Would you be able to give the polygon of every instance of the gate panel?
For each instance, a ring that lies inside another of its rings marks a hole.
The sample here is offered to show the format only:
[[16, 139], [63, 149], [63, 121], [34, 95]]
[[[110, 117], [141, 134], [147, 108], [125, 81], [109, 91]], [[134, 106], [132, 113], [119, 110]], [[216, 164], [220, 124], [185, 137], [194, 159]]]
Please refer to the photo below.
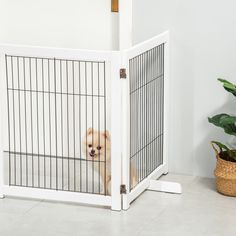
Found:
[[[134, 188], [139, 183], [144, 179], [163, 163], [163, 119], [164, 111], [163, 107], [164, 97], [164, 43], [158, 46], [141, 54], [136, 57], [129, 60], [130, 106], [130, 190]], [[136, 177], [138, 181], [134, 181]]]
[[[27, 187], [89, 193], [106, 195], [107, 183], [100, 176], [106, 176], [106, 156], [111, 154], [104, 151], [104, 158], [90, 158], [85, 146], [94, 145], [96, 141], [96, 133], [92, 132], [93, 129], [100, 133], [107, 129], [107, 119], [108, 113], [106, 109], [107, 97], [106, 98], [105, 62], [90, 61], [63, 60], [59, 59], [6, 55], [6, 68], [8, 103], [9, 147], [8, 151], [9, 155], [9, 185]], [[92, 140], [89, 140], [88, 131], [90, 127]], [[99, 156], [101, 152], [96, 151]], [[97, 145], [102, 146], [99, 142]]]
[[[118, 76], [119, 56], [116, 52], [105, 52], [49, 48], [2, 46], [1, 51], [1, 68], [5, 68], [5, 85], [2, 81], [4, 117], [7, 114], [2, 126], [5, 145], [0, 150], [5, 152], [0, 164], [2, 171], [0, 191], [4, 194], [19, 196], [31, 196], [40, 198], [44, 196], [49, 199], [72, 201], [110, 206], [119, 211], [121, 202], [120, 193], [120, 156], [111, 139], [120, 140], [119, 133], [111, 132], [118, 123], [112, 124], [116, 115], [111, 108], [111, 102], [115, 103], [117, 99], [111, 99], [112, 90], [116, 87], [116, 94], [120, 96], [116, 81], [120, 81]], [[110, 169], [116, 169], [112, 175]], [[116, 104], [118, 109], [120, 104]]]
[[125, 81], [124, 89], [125, 99], [123, 102], [124, 110], [127, 114], [123, 115], [123, 122], [128, 125], [124, 127], [123, 133], [124, 143], [123, 176], [123, 183], [127, 186], [128, 193], [123, 196], [124, 201], [123, 203], [124, 209], [129, 207], [130, 202], [134, 200], [138, 195], [148, 187], [150, 178], [157, 178], [167, 171], [167, 154], [165, 148], [167, 137], [167, 118], [168, 98], [167, 100], [168, 84], [167, 68], [168, 62], [167, 58], [168, 44], [168, 33], [163, 34], [134, 47], [126, 51], [124, 57], [124, 63], [127, 69], [128, 81]]

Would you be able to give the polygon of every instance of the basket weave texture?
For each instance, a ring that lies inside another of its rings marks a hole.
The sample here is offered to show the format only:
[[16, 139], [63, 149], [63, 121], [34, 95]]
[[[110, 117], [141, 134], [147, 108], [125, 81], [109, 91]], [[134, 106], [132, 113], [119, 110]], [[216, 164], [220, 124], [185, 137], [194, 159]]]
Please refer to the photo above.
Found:
[[236, 196], [236, 163], [228, 161], [223, 160], [218, 153], [217, 158], [217, 163], [216, 168], [214, 172], [216, 179], [216, 184], [217, 190], [221, 193], [225, 195], [232, 196]]

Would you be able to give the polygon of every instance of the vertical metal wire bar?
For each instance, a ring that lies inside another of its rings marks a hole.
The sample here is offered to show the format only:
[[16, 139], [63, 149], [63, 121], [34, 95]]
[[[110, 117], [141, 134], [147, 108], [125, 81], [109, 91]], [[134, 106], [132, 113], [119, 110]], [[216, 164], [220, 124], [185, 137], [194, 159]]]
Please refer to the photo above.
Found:
[[[129, 136], [130, 142], [129, 146], [130, 154], [130, 158], [129, 162], [131, 165], [132, 151], [132, 139], [131, 137], [133, 137], [132, 132], [133, 131], [132, 126], [132, 121], [131, 123], [132, 117], [132, 95], [130, 92], [130, 104], [129, 109], [130, 115], [129, 120], [130, 128], [130, 138]], [[131, 64], [131, 60], [129, 60], [129, 72], [130, 76], [129, 85], [130, 89], [129, 93], [131, 90], [132, 79]]]
[[[133, 114], [135, 114], [136, 104], [135, 97], [135, 93], [133, 93], [132, 96], [132, 104], [133, 108], [132, 115], [132, 120], [130, 121], [131, 123], [131, 128], [133, 132], [133, 138], [132, 136], [133, 143], [131, 153], [131, 157], [132, 155], [134, 160], [136, 158], [135, 154], [136, 146], [136, 139], [135, 141], [136, 133], [136, 129], [134, 127], [136, 126], [135, 122], [136, 123], [135, 115]], [[131, 59], [130, 65], [132, 69], [131, 68], [132, 73], [131, 80], [132, 80], [131, 84], [132, 90], [135, 90], [136, 88], [136, 84], [134, 72], [134, 67], [135, 65], [133, 61]], [[128, 176], [131, 177], [131, 176], [132, 175]]]
[[153, 50], [152, 48], [149, 52], [149, 72], [150, 80], [153, 81], [151, 85], [150, 86], [150, 124], [149, 128], [150, 132], [150, 139], [152, 143], [150, 147], [149, 167], [149, 172], [150, 174], [153, 170], [152, 165], [152, 159], [154, 155], [153, 148], [155, 141], [153, 143], [153, 133], [154, 127], [153, 123], [154, 117], [153, 118], [154, 104], [154, 99], [153, 88], [155, 85], [155, 80], [152, 74], [152, 54]]
[[144, 95], [142, 87], [144, 83], [143, 76], [143, 55], [139, 55], [139, 64], [140, 68], [139, 73], [140, 87], [139, 85], [140, 101], [140, 105], [141, 109], [140, 116], [140, 121], [141, 137], [141, 141], [140, 150], [141, 150], [139, 156], [140, 161], [139, 162], [139, 183], [142, 179], [143, 174], [142, 165], [143, 167], [144, 150], [141, 149], [143, 148], [145, 144], [144, 142], [145, 142], [144, 136], [145, 135], [144, 124], [144, 113], [145, 115], [144, 108]]
[[45, 97], [44, 80], [44, 61], [42, 58], [42, 66], [41, 64], [42, 68], [41, 67], [42, 75], [42, 94], [43, 92], [42, 96], [44, 97], [42, 97], [43, 115], [42, 113], [43, 119], [43, 150], [44, 156], [43, 154], [44, 158], [44, 188], [46, 188], [46, 150], [45, 133], [45, 106], [44, 108], [45, 101]]
[[[138, 81], [139, 81], [137, 75], [137, 68], [138, 70], [137, 61], [137, 56], [133, 61], [134, 65], [133, 66], [133, 70], [135, 86], [134, 89], [136, 90], [134, 94], [135, 104], [135, 111], [134, 115], [135, 121], [134, 125], [135, 124], [134, 128], [135, 132], [135, 148], [134, 152], [136, 152], [136, 150], [139, 150], [139, 142], [138, 144], [139, 135], [138, 123], [139, 120], [138, 111], [139, 106], [138, 101], [138, 95], [139, 91], [138, 86], [139, 86]], [[133, 159], [133, 165], [136, 165], [137, 160], [139, 156], [139, 152]], [[132, 178], [131, 173], [131, 168], [135, 168], [134, 167], [130, 165], [130, 179]]]
[[57, 81], [56, 70], [56, 61], [55, 57], [53, 61], [54, 63], [54, 91], [55, 95], [54, 93], [55, 103], [55, 145], [56, 151], [55, 149], [56, 159], [56, 190], [58, 190], [58, 151], [57, 134], [57, 95], [56, 84], [57, 86], [56, 81]]
[[148, 93], [147, 94], [148, 101], [147, 102], [147, 111], [148, 109], [147, 116], [148, 117], [147, 124], [147, 138], [148, 136], [147, 144], [148, 142], [147, 151], [148, 153], [146, 167], [146, 177], [149, 173], [150, 169], [149, 170], [150, 158], [150, 151], [152, 144], [151, 145], [150, 130], [150, 118], [151, 120], [150, 113], [151, 109], [150, 108], [151, 101], [150, 96], [150, 89], [152, 84], [149, 83], [151, 83], [150, 72], [149, 65], [150, 67], [150, 51], [151, 50], [147, 51], [147, 64], [146, 62], [147, 68], [147, 82], [148, 80], [147, 89]]
[[[106, 110], [106, 67], [105, 62], [103, 62], [104, 70], [104, 123], [105, 133], [106, 131], [106, 113], [107, 115]], [[106, 146], [106, 137], [105, 139], [105, 146], [104, 144], [105, 152], [105, 168], [104, 166], [105, 172], [104, 183], [105, 195], [107, 195], [107, 188], [106, 184], [107, 172], [107, 156], [106, 149], [107, 151]]]
[[[141, 143], [140, 147], [142, 148], [143, 144], [144, 144], [143, 121], [143, 103], [144, 103], [143, 99], [143, 95], [142, 90], [139, 91], [140, 95], [140, 105], [141, 109], [140, 116], [140, 127], [142, 135], [141, 134], [140, 140], [141, 138]], [[138, 169], [139, 181], [140, 182], [142, 178], [142, 165], [143, 155], [143, 151], [140, 151], [139, 158], [139, 165]], [[143, 55], [139, 55], [139, 72], [138, 76], [140, 81], [140, 88], [143, 83], [142, 78], [142, 67]]]
[[34, 151], [33, 146], [34, 142], [33, 133], [33, 114], [31, 113], [33, 113], [32, 109], [33, 111], [32, 100], [32, 71], [31, 71], [32, 69], [31, 58], [29, 58], [29, 69], [30, 85], [30, 109], [31, 117], [30, 115], [31, 119], [31, 144], [32, 148], [31, 146], [32, 153], [31, 151], [32, 159], [32, 167], [31, 165], [32, 169], [32, 187], [34, 187], [34, 156], [33, 158]]
[[[137, 91], [136, 90], [137, 107], [137, 114], [136, 112], [137, 120], [137, 142], [138, 150], [140, 150], [140, 125], [139, 127], [140, 121], [140, 112], [141, 114], [140, 105], [140, 93], [139, 89], [137, 89], [140, 85], [139, 70], [139, 57], [136, 57], [135, 59], [135, 63], [136, 67], [135, 69], [136, 87]], [[134, 166], [133, 166], [130, 168], [136, 169], [136, 167], [139, 163], [140, 156], [140, 152], [139, 151], [135, 158]], [[134, 187], [133, 185], [132, 187]]]
[[14, 183], [16, 186], [16, 144], [15, 135], [16, 137], [15, 132], [15, 104], [14, 89], [15, 89], [14, 86], [14, 73], [13, 62], [13, 58], [11, 55], [11, 62], [12, 78], [12, 85], [13, 91], [12, 89], [13, 101], [13, 128], [14, 144]]
[[147, 156], [147, 149], [145, 148], [147, 143], [147, 129], [146, 124], [147, 126], [147, 97], [146, 82], [147, 84], [146, 77], [146, 53], [147, 52], [143, 53], [143, 63], [142, 68], [143, 66], [143, 71], [142, 78], [144, 82], [143, 83], [143, 87], [140, 89], [144, 90], [142, 91], [144, 94], [144, 112], [145, 110], [144, 117], [144, 131], [145, 129], [144, 136], [144, 154], [142, 164], [143, 175], [142, 178], [143, 180], [145, 177], [145, 164]]
[[10, 125], [10, 112], [9, 95], [9, 83], [8, 79], [9, 81], [8, 70], [8, 58], [6, 54], [5, 55], [6, 74], [6, 78], [7, 92], [7, 102], [8, 118], [8, 142], [9, 158], [8, 163], [9, 161], [9, 186], [11, 183], [11, 137], [10, 132], [11, 134]]
[[160, 76], [161, 87], [160, 85], [161, 89], [161, 95], [160, 93], [161, 97], [161, 134], [160, 138], [161, 146], [161, 152], [159, 162], [159, 166], [162, 162], [162, 158], [163, 144], [163, 137], [162, 139], [163, 135], [163, 101], [164, 103], [163, 97], [164, 93], [163, 95], [163, 55], [164, 57], [163, 52], [163, 44], [159, 47], [161, 47], [161, 53], [160, 70], [161, 78]]
[[62, 166], [62, 190], [64, 190], [64, 160], [63, 155], [64, 157], [64, 152], [63, 145], [64, 147], [63, 136], [64, 136], [63, 133], [63, 126], [64, 128], [63, 123], [63, 93], [62, 95], [63, 90], [62, 87], [63, 89], [62, 78], [62, 62], [60, 59], [60, 90], [61, 94], [60, 92], [61, 97], [60, 95], [61, 101], [61, 144]]
[[[142, 136], [143, 136], [142, 123], [142, 108], [143, 110], [142, 103], [142, 92], [139, 88], [138, 92], [139, 96], [139, 105], [140, 109], [139, 116], [139, 122], [138, 126], [140, 131], [139, 138], [139, 149], [141, 149], [143, 144], [142, 141], [143, 141]], [[138, 72], [137, 76], [138, 80], [138, 87], [140, 88], [142, 84], [141, 71], [142, 66], [141, 61], [141, 57], [140, 54], [137, 58], [138, 62]], [[140, 182], [141, 172], [140, 174], [141, 167], [142, 153], [143, 153], [142, 151], [138, 153], [138, 182]]]
[[67, 92], [66, 90], [67, 98], [67, 147], [68, 151], [67, 149], [68, 163], [68, 190], [70, 190], [70, 165], [69, 158], [70, 154], [69, 152], [70, 148], [69, 146], [70, 142], [69, 133], [69, 92], [68, 77], [68, 62], [66, 59], [66, 72], [67, 88]]
[[[156, 105], [155, 116], [156, 135], [160, 134], [159, 133], [159, 129], [158, 122], [159, 119], [158, 114], [159, 107], [158, 98], [159, 93], [158, 89], [159, 83], [157, 78], [155, 89], [155, 101]], [[158, 65], [157, 64], [157, 52], [158, 48], [157, 46], [154, 50], [154, 76], [156, 77], [158, 76], [157, 69]], [[157, 139], [155, 143], [155, 149], [157, 154], [154, 159], [154, 167], [156, 167], [156, 165], [159, 153], [158, 155], [158, 145], [159, 139]]]
[[20, 185], [22, 185], [22, 156], [21, 152], [22, 154], [22, 150], [21, 135], [22, 137], [21, 132], [21, 102], [20, 95], [21, 97], [20, 92], [20, 83], [19, 66], [19, 57], [17, 57], [17, 69], [18, 85], [18, 106], [19, 106], [18, 110], [19, 120], [19, 134], [20, 150]]
[[[144, 113], [145, 115], [144, 108], [144, 103], [145, 105], [143, 89], [142, 90], [141, 85], [142, 87], [144, 82], [143, 79], [143, 55], [141, 55], [139, 56], [140, 60], [140, 70], [139, 74], [140, 82], [140, 88], [141, 104], [141, 124], [140, 124], [142, 132], [141, 145], [141, 149], [145, 145], [145, 141], [144, 136], [145, 138], [144, 121]], [[139, 181], [141, 181], [143, 177], [143, 168], [142, 170], [143, 165], [144, 151], [142, 150], [140, 156], [140, 177]]]
[[[81, 144], [81, 140], [82, 142], [81, 137], [81, 96], [79, 95], [79, 141], [80, 145], [79, 143], [80, 147], [80, 190], [82, 193], [82, 163], [81, 158], [82, 160]], [[81, 65], [79, 61], [78, 65], [79, 69], [78, 67], [79, 73], [79, 93], [80, 95], [81, 93]]]
[[[157, 137], [159, 131], [158, 130], [158, 108], [159, 110], [158, 103], [158, 78], [155, 82], [155, 109], [156, 107], [155, 112], [155, 137]], [[154, 50], [154, 77], [157, 77], [157, 47], [155, 47]], [[158, 155], [158, 138], [155, 142], [155, 151], [156, 155], [155, 155], [153, 163], [154, 163], [154, 168], [156, 168], [156, 162]]]
[[23, 68], [24, 84], [24, 100], [25, 116], [25, 138], [26, 152], [25, 157], [26, 155], [26, 186], [28, 186], [28, 146], [27, 131], [28, 133], [27, 124], [27, 109], [26, 105], [27, 107], [26, 98], [26, 81], [25, 64], [25, 57], [23, 57]]
[[146, 123], [145, 121], [146, 129], [146, 144], [145, 146], [146, 152], [145, 167], [144, 165], [145, 170], [145, 174], [144, 179], [147, 175], [148, 167], [149, 149], [149, 128], [148, 130], [149, 122], [149, 85], [148, 68], [148, 52], [147, 50], [145, 57], [146, 55], [145, 64], [145, 71], [146, 81], [145, 85], [146, 93]]
[[[136, 156], [137, 142], [136, 137], [137, 133], [137, 129], [135, 129], [136, 125], [136, 111], [137, 107], [136, 98], [136, 93], [135, 91], [132, 95], [133, 100], [132, 104], [133, 103], [132, 120], [131, 122], [133, 122], [132, 126], [133, 134], [133, 147], [132, 154], [133, 158], [132, 159], [133, 163], [135, 163], [135, 159], [138, 157]], [[133, 58], [130, 62], [130, 64], [132, 72], [132, 90], [134, 90], [134, 92], [137, 88], [137, 85], [136, 70], [135, 58]], [[131, 179], [131, 162], [130, 164], [130, 181]]]
[[[161, 80], [160, 78], [158, 79], [159, 83], [159, 94], [158, 92], [159, 110], [158, 112], [159, 114], [158, 118], [159, 122], [159, 135], [161, 135], [161, 125], [162, 125], [161, 118], [161, 112], [162, 114], [161, 107], [161, 101], [162, 103], [161, 98]], [[161, 46], [158, 46], [158, 76], [162, 75], [161, 74]], [[159, 152], [157, 153], [159, 153], [158, 157], [157, 166], [158, 166], [160, 162], [161, 148], [161, 136], [158, 139], [159, 148]]]
[[150, 147], [149, 142], [149, 83], [148, 70], [149, 60], [148, 55], [149, 57], [149, 53], [147, 50], [146, 54], [145, 67], [145, 74], [146, 80], [145, 78], [146, 87], [145, 85], [146, 91], [146, 150], [145, 167], [144, 165], [145, 171], [145, 178], [148, 174], [148, 170], [149, 148]]
[[76, 126], [75, 121], [75, 83], [74, 79], [75, 81], [74, 75], [75, 71], [74, 70], [74, 61], [72, 61], [72, 81], [73, 85], [72, 83], [73, 89], [72, 87], [73, 91], [73, 140], [74, 148], [73, 146], [74, 151], [73, 149], [74, 166], [74, 192], [76, 189], [76, 168], [75, 153], [75, 130]]
[[[100, 65], [101, 64], [97, 63], [98, 69], [98, 131], [100, 134]], [[100, 150], [98, 154], [99, 156], [99, 164], [98, 162], [99, 167], [98, 170], [99, 168], [98, 173], [99, 171], [98, 176], [98, 191], [99, 195], [101, 192], [100, 187], [100, 183], [101, 169], [101, 165], [100, 152]], [[99, 138], [98, 143], [100, 147], [100, 136], [99, 134]]]
[[[129, 119], [130, 117], [129, 121], [130, 125], [130, 138], [129, 136], [130, 142], [130, 147], [129, 145], [130, 152], [130, 156], [129, 163], [131, 166], [132, 158], [132, 140], [131, 142], [132, 133], [133, 129], [132, 131], [132, 121], [131, 123], [132, 115], [132, 96], [130, 93], [130, 104], [129, 109], [130, 115]], [[130, 79], [129, 83], [130, 89], [131, 90], [132, 75], [131, 70], [131, 60], [129, 60], [129, 67]], [[129, 181], [131, 182], [131, 180], [129, 177]], [[131, 184], [130, 185], [131, 187]]]
[[[133, 152], [132, 148], [133, 144], [132, 137], [133, 137], [132, 132], [133, 132], [132, 123], [133, 114], [132, 109], [133, 109], [132, 102], [132, 94], [130, 94], [130, 105], [129, 109], [130, 113], [130, 121], [129, 119], [130, 125], [130, 156], [129, 165], [131, 166], [132, 163], [132, 150]], [[133, 59], [129, 60], [129, 64], [130, 76], [130, 91], [132, 88], [132, 75], [133, 77], [132, 70], [132, 60]], [[131, 173], [129, 173], [129, 177], [130, 187], [131, 190]], [[131, 167], [130, 168], [129, 166], [129, 172], [131, 172]]]
[[164, 130], [163, 131], [164, 127], [164, 90], [165, 82], [164, 77], [165, 79], [164, 68], [165, 59], [164, 56], [165, 44], [162, 44], [162, 79], [161, 77], [162, 81], [162, 134], [161, 138], [162, 142], [162, 148], [161, 159], [161, 163], [163, 163], [163, 138], [164, 132], [163, 134]]
[[[93, 88], [93, 62], [91, 62], [91, 82], [92, 98], [92, 129], [94, 129], [94, 113], [93, 115], [94, 109], [94, 103]], [[94, 193], [94, 159], [92, 162], [92, 193]], [[96, 149], [94, 148], [96, 148], [94, 145], [94, 135], [92, 135], [92, 148]]]
[[159, 49], [159, 77], [160, 75], [159, 82], [159, 86], [160, 94], [159, 92], [160, 104], [159, 102], [160, 106], [159, 112], [160, 118], [159, 116], [160, 122], [160, 136], [159, 140], [160, 148], [159, 152], [158, 165], [160, 164], [161, 158], [162, 142], [161, 138], [162, 130], [162, 80], [161, 76], [162, 70], [161, 65], [162, 67], [162, 48], [160, 44]]
[[[156, 121], [155, 123], [156, 118], [155, 113], [156, 115], [156, 98], [155, 100], [156, 95], [155, 90], [156, 92], [156, 81], [154, 81], [153, 91], [152, 96], [153, 94], [153, 121], [152, 119], [153, 136], [155, 139], [156, 135]], [[154, 162], [155, 156], [157, 155], [156, 148], [156, 139], [153, 144], [153, 155], [151, 159], [152, 166], [151, 164], [152, 171], [153, 170], [155, 169]], [[151, 58], [151, 72], [152, 78], [155, 78], [154, 69], [154, 55], [155, 49], [156, 48], [152, 49]]]
[[39, 141], [40, 134], [39, 133], [39, 118], [38, 103], [38, 71], [37, 58], [35, 58], [35, 64], [36, 86], [36, 103], [37, 119], [37, 142], [38, 154], [37, 158], [38, 156], [38, 187], [40, 187], [40, 156]]
[[154, 154], [153, 153], [153, 146], [155, 141], [153, 141], [153, 104], [154, 100], [153, 91], [153, 87], [155, 84], [155, 80], [152, 76], [152, 50], [149, 50], [149, 73], [150, 81], [152, 81], [152, 82], [149, 87], [149, 91], [150, 103], [149, 108], [150, 106], [150, 111], [149, 115], [150, 115], [149, 129], [150, 135], [149, 139], [151, 143], [149, 151], [150, 151], [149, 162], [149, 168], [148, 173], [151, 173], [153, 169], [152, 168], [152, 158]]
[[152, 96], [151, 92], [153, 84], [153, 82], [150, 82], [154, 79], [151, 76], [151, 72], [150, 68], [151, 64], [151, 50], [149, 50], [148, 53], [148, 69], [149, 83], [149, 88], [148, 86], [149, 94], [148, 92], [149, 99], [149, 119], [148, 126], [149, 144], [150, 142], [149, 148], [148, 165], [147, 171], [149, 175], [150, 172], [151, 174], [151, 170], [150, 166], [152, 154], [151, 149], [153, 145], [152, 135], [151, 128], [151, 124], [152, 118], [151, 114], [152, 110], [151, 103], [152, 105]]
[[[162, 122], [161, 118], [162, 108], [161, 104], [162, 102], [162, 90], [161, 86], [162, 80], [161, 82], [161, 77], [158, 79], [159, 83], [159, 135], [160, 135], [158, 140], [159, 144], [159, 152], [157, 166], [159, 165], [160, 161], [161, 157], [160, 159], [161, 153], [161, 134]], [[159, 46], [159, 51], [158, 58], [159, 58], [158, 65], [158, 76], [161, 76], [161, 59], [162, 61], [161, 56], [161, 46]]]
[[13, 105], [13, 136], [14, 152], [14, 184], [16, 184], [16, 155], [15, 151], [16, 153], [16, 148], [15, 133], [15, 104], [14, 99], [15, 101], [14, 94], [14, 80], [13, 76], [14, 78], [13, 65], [13, 59], [11, 55], [11, 66], [12, 76], [11, 74], [12, 78], [12, 85], [13, 91], [12, 89]]
[[[156, 119], [157, 130], [157, 134], [158, 136], [160, 132], [159, 131], [159, 109], [160, 111], [159, 102], [159, 93], [160, 95], [159, 86], [159, 79], [157, 79], [156, 92], [157, 93], [156, 96], [157, 109], [156, 113], [157, 121]], [[156, 47], [155, 50], [155, 63], [156, 67], [155, 74], [156, 77], [159, 76], [158, 69], [158, 63], [159, 51], [159, 47]], [[156, 143], [157, 153], [157, 157], [155, 159], [155, 166], [156, 168], [158, 164], [159, 152], [159, 137], [156, 142], [158, 143]]]
[[52, 143], [51, 145], [52, 141], [51, 128], [51, 102], [50, 95], [51, 91], [50, 84], [50, 62], [48, 58], [47, 62], [48, 60], [48, 93], [49, 91], [48, 96], [49, 106], [48, 110], [49, 120], [49, 145], [50, 151], [49, 149], [50, 153], [50, 179], [49, 177], [50, 184], [50, 188], [52, 188]]
[[[86, 191], [88, 194], [88, 159], [87, 150], [86, 153]], [[85, 62], [85, 94], [87, 95], [87, 62]], [[88, 124], [87, 117], [87, 97], [86, 95], [85, 97], [85, 109], [86, 119], [86, 123], [85, 128], [86, 126], [86, 133], [88, 128], [87, 122]], [[86, 151], [88, 146], [87, 134], [86, 137]]]
[[145, 98], [144, 108], [145, 112], [144, 117], [144, 127], [145, 131], [144, 138], [144, 152], [145, 154], [143, 160], [142, 167], [143, 171], [143, 175], [142, 179], [144, 179], [146, 175], [146, 171], [145, 167], [147, 158], [147, 147], [146, 149], [147, 143], [147, 82], [146, 69], [146, 65], [147, 57], [146, 59], [147, 53], [146, 51], [143, 55], [143, 79], [144, 83], [142, 89], [144, 93], [144, 100]]

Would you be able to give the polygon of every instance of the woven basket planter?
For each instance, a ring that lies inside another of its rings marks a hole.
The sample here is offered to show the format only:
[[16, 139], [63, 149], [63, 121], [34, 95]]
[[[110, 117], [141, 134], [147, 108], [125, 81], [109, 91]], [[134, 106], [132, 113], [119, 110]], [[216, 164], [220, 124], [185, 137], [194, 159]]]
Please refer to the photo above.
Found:
[[213, 144], [213, 147], [216, 153], [217, 161], [216, 168], [214, 172], [216, 180], [216, 183], [217, 191], [225, 195], [230, 196], [236, 196], [236, 162], [227, 161], [222, 159], [221, 157], [222, 155], [222, 151], [218, 151]]

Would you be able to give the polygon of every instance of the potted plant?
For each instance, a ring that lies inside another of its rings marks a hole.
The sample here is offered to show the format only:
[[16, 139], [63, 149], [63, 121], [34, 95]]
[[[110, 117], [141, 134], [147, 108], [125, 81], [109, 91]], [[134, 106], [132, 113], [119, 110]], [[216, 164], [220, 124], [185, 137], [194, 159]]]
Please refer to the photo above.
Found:
[[[211, 143], [216, 153], [217, 162], [215, 171], [214, 172], [216, 179], [216, 185], [218, 192], [230, 196], [236, 196], [236, 150], [229, 147], [228, 146], [217, 141], [212, 141]], [[236, 137], [236, 116], [232, 116], [224, 113], [223, 114], [219, 114], [207, 119], [208, 121], [218, 127], [222, 128], [226, 134], [232, 135]], [[229, 81], [222, 79], [217, 79], [222, 83], [225, 90], [232, 94], [236, 97], [236, 85], [229, 82]]]

